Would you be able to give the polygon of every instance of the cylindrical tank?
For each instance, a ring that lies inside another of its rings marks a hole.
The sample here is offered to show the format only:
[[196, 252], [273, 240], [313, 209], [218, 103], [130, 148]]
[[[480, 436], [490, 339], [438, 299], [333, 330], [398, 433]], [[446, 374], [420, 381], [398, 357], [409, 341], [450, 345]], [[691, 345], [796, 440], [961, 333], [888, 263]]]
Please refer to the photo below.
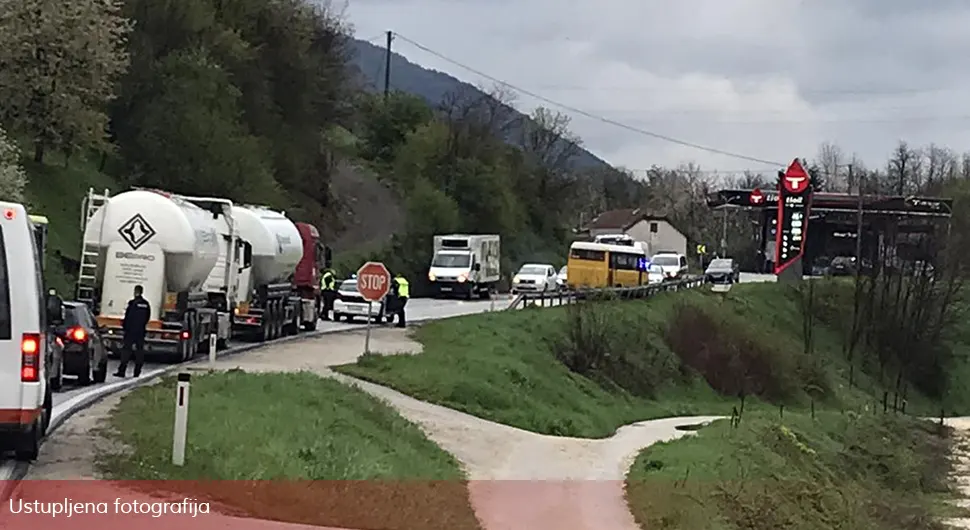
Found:
[[295, 224], [283, 214], [263, 207], [253, 206], [233, 206], [233, 216], [239, 237], [252, 245], [252, 272], [255, 285], [267, 285], [285, 282], [288, 276], [294, 274], [295, 268], [302, 258], [304, 250], [301, 236]]
[[174, 195], [145, 190], [133, 190], [113, 196], [93, 215], [86, 225], [84, 238], [85, 242], [98, 242], [101, 248], [100, 259], [104, 259], [105, 251], [112, 243], [123, 242], [134, 252], [147, 243], [159, 244], [165, 256], [166, 290], [172, 292], [193, 290], [204, 282], [213, 268], [219, 256], [218, 240], [212, 214]]

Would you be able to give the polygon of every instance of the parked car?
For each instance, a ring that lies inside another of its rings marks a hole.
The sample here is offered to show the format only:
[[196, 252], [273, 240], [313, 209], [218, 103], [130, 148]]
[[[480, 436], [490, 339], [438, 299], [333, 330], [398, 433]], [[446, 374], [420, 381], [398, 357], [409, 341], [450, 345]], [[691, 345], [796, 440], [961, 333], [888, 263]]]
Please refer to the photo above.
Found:
[[565, 265], [557, 272], [557, 283], [560, 289], [564, 289], [568, 286], [567, 279], [567, 266]]
[[734, 260], [730, 258], [718, 258], [712, 260], [705, 271], [706, 280], [711, 283], [735, 283], [739, 282], [739, 264]]
[[79, 384], [86, 385], [92, 382], [101, 383], [105, 381], [107, 373], [108, 352], [95, 318], [86, 304], [74, 301], [63, 302], [64, 312], [64, 323], [56, 328], [58, 336], [63, 341], [63, 370], [65, 375], [76, 377]]
[[513, 278], [512, 285], [512, 293], [515, 294], [522, 292], [551, 292], [559, 289], [558, 276], [554, 267], [550, 264], [525, 264], [519, 270]]
[[337, 289], [337, 297], [334, 302], [333, 309], [333, 315], [334, 321], [344, 320], [351, 322], [359, 317], [366, 320], [370, 310], [371, 320], [375, 323], [380, 323], [383, 318], [388, 322], [393, 321], [394, 314], [385, 315], [385, 306], [384, 302], [375, 303], [369, 308], [369, 302], [362, 297], [358, 289], [356, 277], [341, 282]]
[[856, 267], [856, 258], [853, 256], [838, 256], [833, 258], [828, 267], [828, 274], [832, 276], [850, 276], [855, 275]]

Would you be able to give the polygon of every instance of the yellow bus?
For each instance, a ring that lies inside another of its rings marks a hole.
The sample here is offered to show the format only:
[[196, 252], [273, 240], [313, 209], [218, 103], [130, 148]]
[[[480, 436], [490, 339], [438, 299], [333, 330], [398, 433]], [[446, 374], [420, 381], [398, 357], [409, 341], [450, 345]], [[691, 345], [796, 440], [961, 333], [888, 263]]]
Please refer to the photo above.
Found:
[[571, 288], [629, 287], [648, 284], [648, 273], [643, 269], [649, 258], [641, 247], [577, 241], [571, 244], [567, 266], [567, 285]]

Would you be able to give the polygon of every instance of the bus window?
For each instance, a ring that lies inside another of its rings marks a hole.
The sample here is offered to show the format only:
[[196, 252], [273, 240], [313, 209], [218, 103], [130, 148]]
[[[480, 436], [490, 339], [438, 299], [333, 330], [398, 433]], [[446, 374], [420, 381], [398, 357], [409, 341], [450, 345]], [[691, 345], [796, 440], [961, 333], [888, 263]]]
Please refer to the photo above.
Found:
[[579, 260], [603, 262], [606, 257], [606, 252], [604, 251], [593, 250], [578, 248], [574, 248], [570, 250], [570, 258]]
[[620, 270], [631, 270], [635, 271], [638, 270], [638, 262], [643, 256], [635, 254], [615, 252], [611, 252], [611, 260], [610, 267]]

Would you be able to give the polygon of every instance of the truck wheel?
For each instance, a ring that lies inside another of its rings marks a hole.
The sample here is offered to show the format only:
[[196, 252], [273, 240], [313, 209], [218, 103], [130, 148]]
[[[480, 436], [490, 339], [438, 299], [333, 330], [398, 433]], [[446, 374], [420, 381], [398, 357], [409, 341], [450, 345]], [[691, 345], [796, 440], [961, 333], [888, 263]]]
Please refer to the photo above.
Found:
[[271, 314], [268, 306], [261, 316], [260, 327], [258, 338], [258, 342], [264, 342], [270, 340], [271, 328], [271, 322], [270, 320]]

